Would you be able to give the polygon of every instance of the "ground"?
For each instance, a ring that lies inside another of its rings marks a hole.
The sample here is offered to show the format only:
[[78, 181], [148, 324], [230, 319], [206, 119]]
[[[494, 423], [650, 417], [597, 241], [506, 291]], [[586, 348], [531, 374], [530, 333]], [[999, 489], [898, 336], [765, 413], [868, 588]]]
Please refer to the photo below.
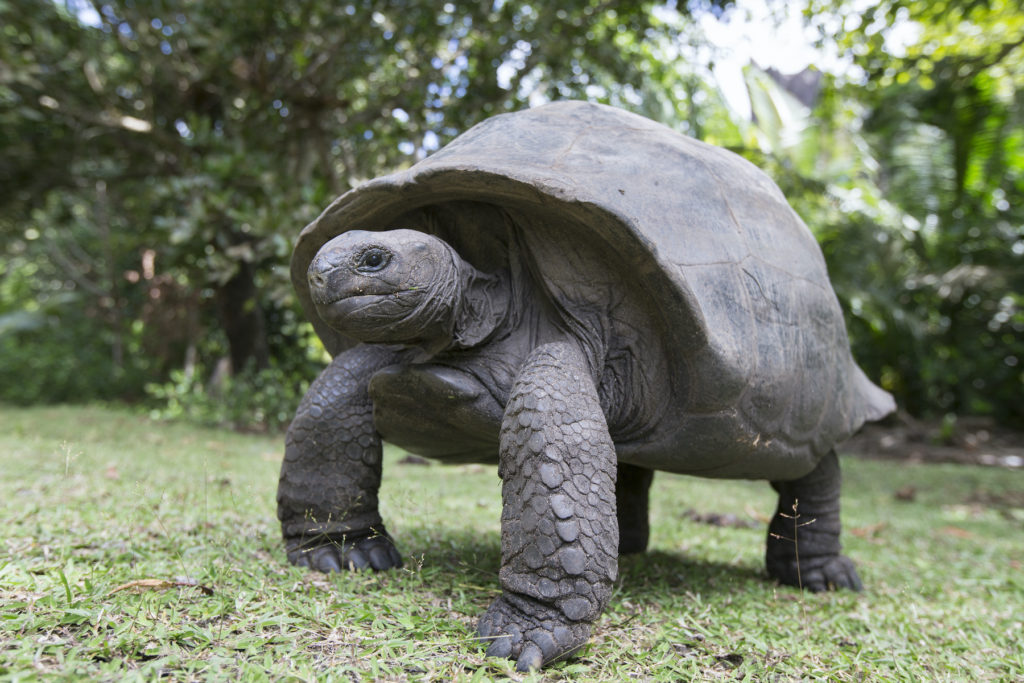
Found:
[[914, 463], [954, 463], [1019, 470], [1024, 469], [1024, 432], [999, 425], [989, 418], [966, 418], [943, 420], [921, 421], [904, 414], [898, 414], [880, 423], [869, 424], [842, 446], [844, 452], [870, 458], [896, 460]]
[[0, 679], [449, 681], [526, 680], [858, 680], [1024, 681], [1024, 472], [1006, 468], [844, 457], [845, 551], [859, 563], [866, 591], [812, 595], [773, 584], [763, 571], [764, 520], [773, 510], [773, 493], [763, 482], [715, 481], [659, 474], [652, 489], [652, 552], [623, 559], [612, 602], [580, 657], [536, 674], [516, 675], [509, 662], [487, 659], [471, 634], [476, 618], [498, 592], [500, 484], [494, 467], [423, 465], [393, 449], [386, 451], [382, 510], [407, 560], [405, 569], [384, 574], [319, 575], [287, 565], [274, 516], [274, 495], [283, 439], [150, 421], [130, 412], [100, 408], [0, 409]]

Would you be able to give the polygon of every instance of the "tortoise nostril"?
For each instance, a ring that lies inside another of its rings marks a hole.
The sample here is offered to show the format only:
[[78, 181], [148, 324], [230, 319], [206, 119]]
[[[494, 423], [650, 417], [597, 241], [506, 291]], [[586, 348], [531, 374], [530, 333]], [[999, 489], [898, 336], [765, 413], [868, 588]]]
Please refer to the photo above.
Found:
[[317, 288], [323, 288], [327, 283], [327, 278], [321, 273], [314, 273], [309, 276], [309, 281], [311, 286]]

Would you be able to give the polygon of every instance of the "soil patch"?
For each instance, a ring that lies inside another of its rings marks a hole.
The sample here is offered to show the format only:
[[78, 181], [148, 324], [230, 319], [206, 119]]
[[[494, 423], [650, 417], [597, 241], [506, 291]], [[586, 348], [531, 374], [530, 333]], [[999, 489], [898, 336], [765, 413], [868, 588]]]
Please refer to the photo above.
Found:
[[955, 421], [920, 421], [903, 414], [897, 414], [881, 422], [869, 424], [839, 448], [842, 452], [868, 458], [900, 460], [912, 462], [945, 463], [1024, 469], [1024, 433], [998, 425], [991, 419], [974, 417], [960, 418]]

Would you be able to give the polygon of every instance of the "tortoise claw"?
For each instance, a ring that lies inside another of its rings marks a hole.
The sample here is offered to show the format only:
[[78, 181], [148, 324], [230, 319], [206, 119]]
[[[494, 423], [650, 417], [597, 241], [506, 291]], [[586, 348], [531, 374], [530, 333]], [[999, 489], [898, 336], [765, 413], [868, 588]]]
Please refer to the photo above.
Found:
[[528, 643], [523, 648], [516, 662], [516, 670], [520, 672], [527, 672], [539, 669], [543, 663], [543, 658], [542, 653], [539, 647], [532, 643]]
[[390, 537], [385, 532], [359, 537], [344, 536], [339, 541], [326, 536], [317, 538], [315, 542], [301, 542], [295, 541], [287, 543], [289, 560], [292, 564], [322, 572], [360, 571], [368, 569], [375, 571], [382, 571], [403, 566], [402, 560]]
[[813, 592], [822, 592], [843, 589], [860, 591], [863, 586], [853, 561], [843, 555], [834, 555], [812, 558], [801, 558], [798, 572], [796, 560], [781, 562], [770, 562], [768, 566], [769, 574], [781, 583]]
[[516, 596], [515, 603], [499, 595], [479, 621], [476, 630], [481, 641], [489, 642], [486, 656], [515, 659], [517, 671], [525, 672], [538, 669], [548, 663], [566, 658], [578, 651], [588, 640], [590, 633], [589, 623], [570, 621], [558, 610], [522, 596]]

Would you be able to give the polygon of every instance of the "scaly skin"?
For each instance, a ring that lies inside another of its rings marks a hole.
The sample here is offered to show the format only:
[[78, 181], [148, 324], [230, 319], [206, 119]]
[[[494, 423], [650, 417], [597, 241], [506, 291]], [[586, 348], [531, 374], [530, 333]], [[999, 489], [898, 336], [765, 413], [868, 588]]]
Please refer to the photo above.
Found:
[[803, 588], [815, 592], [845, 588], [858, 591], [863, 587], [852, 560], [841, 554], [840, 533], [840, 469], [835, 450], [828, 453], [811, 473], [797, 480], [770, 483], [779, 494], [778, 508], [769, 526], [766, 555], [766, 564], [769, 575], [784, 584]]
[[372, 406], [367, 391], [367, 382], [374, 372], [396, 361], [396, 352], [385, 348], [359, 345], [337, 356], [313, 383], [300, 405], [288, 431], [278, 490], [278, 512], [289, 560], [292, 564], [309, 567], [323, 572], [370, 568], [380, 570], [401, 566], [401, 559], [385, 529], [378, 511], [378, 493], [381, 477], [381, 442], [372, 422]]
[[583, 354], [572, 344], [559, 342], [542, 345], [532, 351], [520, 372], [507, 405], [501, 429], [499, 474], [503, 481], [501, 596], [495, 599], [478, 623], [478, 635], [490, 642], [487, 655], [516, 659], [518, 670], [525, 671], [572, 654], [588, 640], [591, 626], [607, 604], [617, 572], [618, 531], [615, 496], [616, 455]]

